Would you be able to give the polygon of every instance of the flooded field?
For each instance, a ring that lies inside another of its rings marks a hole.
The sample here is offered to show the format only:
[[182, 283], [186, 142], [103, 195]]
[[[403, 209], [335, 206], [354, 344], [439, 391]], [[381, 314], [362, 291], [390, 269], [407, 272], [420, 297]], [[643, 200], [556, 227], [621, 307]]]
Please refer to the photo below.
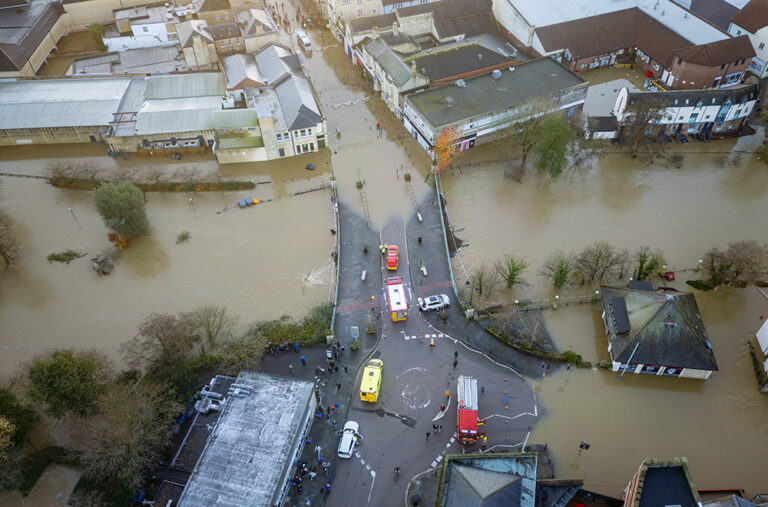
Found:
[[[496, 294], [499, 301], [517, 298], [550, 298], [554, 295], [538, 272], [547, 256], [556, 251], [576, 253], [598, 239], [632, 251], [643, 244], [663, 250], [672, 269], [692, 268], [711, 246], [726, 247], [729, 242], [745, 239], [766, 240], [768, 224], [762, 217], [768, 210], [768, 174], [764, 164], [746, 155], [734, 155], [749, 139], [697, 145], [685, 153], [683, 167], [677, 170], [662, 163], [651, 167], [635, 167], [631, 159], [621, 153], [607, 154], [588, 167], [563, 174], [554, 181], [530, 168], [520, 183], [504, 176], [502, 164], [481, 162], [500, 158], [495, 146], [482, 147], [460, 162], [464, 168], [445, 173], [442, 177], [451, 222], [467, 245], [453, 262], [458, 283], [463, 283], [468, 272], [483, 264], [492, 265], [508, 254], [526, 257], [530, 264], [524, 276], [530, 285]], [[562, 370], [534, 384], [548, 415], [534, 430], [530, 441], [550, 444], [558, 478], [584, 478], [586, 488], [617, 497], [645, 457], [688, 456], [695, 484], [700, 488], [743, 487], [751, 495], [765, 490], [768, 461], [764, 451], [768, 443], [768, 396], [759, 395], [746, 343], [763, 322], [758, 318], [768, 310], [768, 301], [754, 288], [695, 294], [721, 370], [708, 381], [626, 375], [619, 380], [618, 374], [602, 370]], [[599, 306], [586, 304], [546, 312], [545, 319], [559, 349], [573, 349], [595, 364], [608, 355]], [[588, 294], [595, 288], [580, 288], [562, 292], [563, 296]], [[584, 439], [592, 444], [590, 451], [578, 456], [578, 445]], [[687, 290], [683, 280], [690, 271], [673, 284], [680, 290]]]
[[[283, 314], [302, 316], [309, 307], [330, 299], [333, 266], [330, 255], [336, 242], [330, 232], [334, 222], [328, 189], [289, 198], [287, 194], [309, 189], [328, 181], [330, 171], [322, 158], [299, 157], [287, 164], [252, 164], [222, 168], [223, 177], [265, 182], [252, 191], [181, 194], [147, 193], [147, 208], [152, 230], [124, 251], [111, 275], [101, 278], [90, 270], [88, 259], [109, 247], [107, 231], [94, 208], [90, 192], [57, 189], [40, 180], [2, 176], [2, 205], [14, 219], [23, 251], [20, 266], [2, 275], [3, 290], [0, 296], [0, 348], [0, 373], [13, 373], [21, 362], [52, 347], [97, 347], [116, 359], [119, 345], [133, 336], [140, 321], [151, 312], [181, 313], [205, 304], [224, 305], [246, 325], [255, 320], [275, 318]], [[0, 172], [41, 174], [55, 153], [73, 154], [77, 147], [48, 147], [3, 151]], [[170, 164], [165, 160], [137, 159], [115, 161], [95, 154], [78, 159], [99, 164], [106, 172], [140, 168], [148, 164]], [[46, 262], [47, 254], [72, 248], [88, 254], [67, 264]], [[216, 169], [215, 161], [185, 160], [185, 166], [202, 174]], [[248, 209], [236, 209], [233, 204], [240, 198], [277, 199]], [[184, 230], [190, 231], [190, 241], [178, 245], [175, 238]], [[303, 168], [311, 159], [319, 168], [312, 173]]]

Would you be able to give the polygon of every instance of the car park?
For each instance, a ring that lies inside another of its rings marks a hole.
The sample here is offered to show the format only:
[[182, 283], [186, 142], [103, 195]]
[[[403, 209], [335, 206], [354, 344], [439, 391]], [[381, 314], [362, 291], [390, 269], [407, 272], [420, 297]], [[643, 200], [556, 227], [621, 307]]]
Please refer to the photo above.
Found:
[[347, 421], [341, 434], [341, 438], [339, 443], [338, 452], [338, 457], [347, 459], [351, 457], [356, 447], [361, 442], [362, 438], [358, 431], [359, 427], [358, 423], [354, 421]]
[[420, 310], [423, 311], [437, 310], [451, 306], [450, 305], [450, 301], [448, 296], [444, 294], [434, 295], [424, 298], [418, 298], [418, 305]]

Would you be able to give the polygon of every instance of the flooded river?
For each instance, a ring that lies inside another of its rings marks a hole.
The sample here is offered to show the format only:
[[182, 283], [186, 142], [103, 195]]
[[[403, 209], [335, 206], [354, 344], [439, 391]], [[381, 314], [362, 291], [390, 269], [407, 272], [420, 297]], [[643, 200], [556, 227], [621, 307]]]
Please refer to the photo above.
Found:
[[[554, 181], [530, 169], [520, 184], [505, 176], [500, 163], [481, 163], [500, 158], [495, 146], [482, 147], [459, 162], [465, 167], [442, 175], [451, 221], [468, 245], [460, 251], [461, 261], [453, 260], [458, 283], [465, 281], [463, 264], [469, 272], [482, 264], [491, 265], [508, 254], [526, 257], [530, 265], [526, 273], [527, 286], [497, 293], [496, 299], [550, 298], [554, 295], [538, 272], [545, 259], [554, 251], [576, 253], [598, 239], [632, 250], [644, 244], [664, 251], [668, 265], [676, 269], [694, 266], [710, 246], [726, 247], [729, 242], [745, 239], [766, 240], [768, 224], [763, 218], [768, 209], [768, 172], [763, 164], [746, 155], [734, 155], [729, 152], [747, 142], [742, 139], [736, 148], [734, 140], [693, 146], [703, 154], [686, 151], [682, 169], [664, 166], [638, 167], [624, 154], [606, 154], [588, 167], [570, 171]], [[549, 444], [558, 478], [584, 478], [586, 488], [617, 497], [645, 457], [687, 456], [695, 483], [699, 488], [742, 487], [751, 495], [764, 491], [768, 458], [768, 396], [759, 395], [746, 341], [760, 327], [762, 314], [768, 314], [768, 301], [754, 288], [695, 294], [721, 369], [708, 382], [617, 374], [603, 370], [562, 370], [533, 384], [548, 415], [535, 427], [530, 441]], [[572, 349], [594, 364], [609, 357], [598, 305], [587, 304], [546, 311], [546, 323], [559, 349]], [[578, 445], [584, 439], [592, 444], [590, 450], [578, 456]], [[585, 288], [565, 291], [564, 296], [591, 293]], [[685, 291], [684, 277], [679, 277], [673, 286]]]
[[[308, 308], [332, 297], [330, 281], [335, 274], [330, 255], [336, 242], [329, 229], [335, 227], [328, 189], [291, 197], [286, 196], [321, 184], [330, 178], [329, 166], [322, 157], [300, 158], [276, 164], [247, 164], [222, 168], [223, 177], [265, 182], [252, 191], [184, 194], [148, 193], [147, 208], [152, 230], [124, 251], [111, 275], [101, 278], [90, 270], [88, 258], [109, 247], [103, 223], [95, 211], [90, 192], [57, 189], [38, 179], [2, 177], [2, 205], [14, 219], [23, 251], [21, 263], [13, 271], [3, 274], [0, 301], [0, 373], [13, 373], [20, 362], [53, 347], [96, 347], [117, 359], [118, 345], [134, 336], [140, 320], [153, 311], [173, 313], [189, 311], [200, 305], [224, 305], [246, 325], [255, 320], [275, 318], [285, 314], [301, 317]], [[74, 157], [74, 147], [49, 147], [2, 151], [1, 172], [41, 174], [53, 155], [63, 152]], [[147, 164], [170, 164], [167, 160], [130, 159], [117, 161], [104, 157], [100, 148], [98, 156], [69, 159], [91, 161], [112, 172], [123, 166], [137, 170]], [[46, 262], [47, 254], [71, 248], [89, 254], [68, 264]], [[245, 209], [234, 209], [235, 200], [250, 196], [276, 200]], [[184, 166], [204, 174], [217, 166], [210, 160], [191, 160]], [[176, 244], [176, 236], [185, 229], [192, 235], [188, 243]], [[312, 173], [303, 168], [311, 159], [319, 168]], [[87, 145], [83, 154], [91, 155]]]

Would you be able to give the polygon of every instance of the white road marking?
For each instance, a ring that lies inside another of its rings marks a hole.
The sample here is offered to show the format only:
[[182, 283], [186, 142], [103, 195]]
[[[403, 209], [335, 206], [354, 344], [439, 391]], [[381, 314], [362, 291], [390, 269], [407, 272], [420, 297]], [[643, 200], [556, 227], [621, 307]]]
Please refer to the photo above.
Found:
[[435, 461], [438, 463], [443, 460], [443, 456], [442, 454], [438, 456]]
[[367, 504], [371, 504], [370, 503], [371, 496], [375, 481], [375, 473], [373, 472], [371, 472], [372, 476], [371, 486], [369, 492], [368, 500]]
[[437, 466], [437, 462], [435, 461], [434, 460], [431, 464], [431, 468], [435, 468]]

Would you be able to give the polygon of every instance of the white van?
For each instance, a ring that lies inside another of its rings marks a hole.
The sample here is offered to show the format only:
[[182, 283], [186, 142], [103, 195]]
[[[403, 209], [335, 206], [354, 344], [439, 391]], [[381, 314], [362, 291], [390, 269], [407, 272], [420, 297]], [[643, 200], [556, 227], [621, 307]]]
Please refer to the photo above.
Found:
[[296, 30], [296, 36], [297, 40], [303, 49], [307, 52], [312, 52], [312, 47], [311, 42], [309, 38], [303, 30]]

